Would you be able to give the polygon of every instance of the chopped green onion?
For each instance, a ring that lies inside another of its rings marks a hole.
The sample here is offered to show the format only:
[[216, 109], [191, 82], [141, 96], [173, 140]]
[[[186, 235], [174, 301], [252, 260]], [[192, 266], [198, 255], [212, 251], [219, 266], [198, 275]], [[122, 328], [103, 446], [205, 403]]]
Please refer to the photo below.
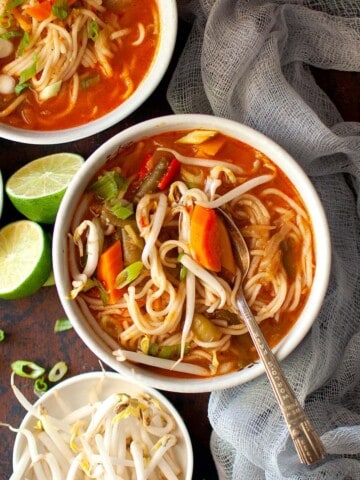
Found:
[[93, 281], [95, 286], [99, 289], [100, 298], [101, 298], [103, 305], [106, 305], [108, 302], [108, 295], [103, 285], [98, 279], [95, 278], [91, 280]]
[[97, 75], [88, 76], [81, 79], [80, 83], [80, 87], [84, 90], [85, 90], [99, 84], [101, 79], [99, 74], [95, 74]]
[[59, 361], [61, 362], [58, 362], [53, 366], [49, 372], [48, 377], [49, 381], [53, 383], [57, 382], [62, 379], [65, 374], [67, 373], [68, 369], [67, 364], [63, 361]]
[[[181, 344], [169, 345], [161, 345], [154, 343], [150, 343], [147, 354], [156, 357], [166, 359], [178, 359], [181, 354]], [[186, 344], [185, 349], [185, 355], [189, 353], [190, 348], [188, 344]]]
[[68, 1], [66, 0], [56, 0], [52, 7], [52, 11], [53, 15], [62, 20], [66, 19], [68, 15]]
[[33, 58], [33, 62], [29, 67], [22, 71], [20, 75], [19, 82], [21, 84], [26, 82], [30, 79], [36, 74], [37, 66], [37, 54], [35, 53]]
[[123, 199], [116, 199], [112, 204], [110, 208], [110, 211], [118, 218], [124, 220], [131, 216], [134, 213], [133, 204]]
[[133, 281], [139, 276], [143, 268], [143, 264], [140, 260], [128, 265], [128, 266], [120, 272], [116, 278], [115, 283], [115, 288], [120, 289], [131, 283]]
[[4, 341], [5, 339], [5, 331], [2, 329], [0, 329], [0, 342]]
[[44, 377], [40, 377], [35, 380], [34, 387], [34, 391], [37, 393], [41, 394], [47, 391], [48, 387], [48, 384], [45, 382]]
[[91, 189], [100, 197], [106, 200], [116, 197], [119, 191], [126, 191], [128, 183], [126, 179], [116, 170], [106, 172], [102, 175], [92, 184]]
[[30, 44], [30, 37], [28, 31], [24, 32], [23, 36], [19, 44], [17, 51], [17, 56], [22, 56], [26, 47]]
[[64, 317], [57, 319], [55, 323], [54, 330], [55, 333], [59, 333], [73, 328], [71, 323], [69, 319], [67, 317]]
[[30, 87], [30, 84], [26, 82], [26, 83], [16, 85], [14, 90], [16, 95], [18, 95], [24, 90]]
[[12, 371], [17, 375], [23, 377], [34, 379], [41, 377], [45, 372], [45, 368], [42, 367], [33, 362], [24, 360], [17, 360], [11, 364]]
[[6, 10], [10, 10], [16, 8], [16, 7], [21, 5], [27, 0], [9, 0], [6, 6]]
[[187, 268], [183, 265], [181, 265], [180, 270], [179, 276], [180, 280], [181, 281], [185, 279], [187, 274]]
[[6, 40], [11, 38], [18, 37], [22, 36], [22, 33], [20, 31], [14, 30], [12, 31], [8, 31], [1, 34], [0, 37], [1, 38]]
[[89, 27], [88, 34], [88, 38], [89, 38], [95, 42], [98, 37], [99, 33], [99, 27], [98, 23], [94, 20], [91, 20]]

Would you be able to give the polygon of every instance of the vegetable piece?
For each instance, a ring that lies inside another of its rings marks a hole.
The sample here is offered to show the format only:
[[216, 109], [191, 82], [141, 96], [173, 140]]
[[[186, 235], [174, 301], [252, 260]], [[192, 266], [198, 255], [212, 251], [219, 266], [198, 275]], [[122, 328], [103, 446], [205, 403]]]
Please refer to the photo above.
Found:
[[137, 175], [138, 180], [139, 179], [143, 179], [149, 174], [153, 167], [153, 153], [149, 152], [145, 155]]
[[191, 216], [190, 225], [190, 247], [194, 257], [202, 266], [212, 271], [219, 272], [221, 269], [221, 247], [217, 218], [215, 211], [199, 205], [195, 205]]
[[133, 204], [129, 202], [124, 199], [114, 199], [111, 203], [110, 210], [116, 217], [122, 220], [126, 219], [132, 215], [134, 210], [133, 208]]
[[73, 328], [71, 323], [69, 319], [67, 317], [63, 317], [56, 320], [54, 328], [54, 333], [59, 333]]
[[42, 367], [31, 361], [23, 360], [16, 360], [11, 365], [12, 370], [16, 375], [27, 378], [36, 379], [42, 376], [45, 372], [45, 368]]
[[169, 164], [166, 172], [158, 184], [158, 189], [163, 190], [169, 186], [174, 180], [180, 172], [181, 167], [181, 163], [175, 158], [172, 158]]
[[41, 378], [37, 378], [34, 383], [34, 391], [37, 393], [41, 394], [47, 391], [48, 387], [48, 385], [42, 376]]
[[221, 247], [220, 252], [221, 265], [224, 272], [223, 272], [226, 279], [231, 280], [236, 274], [236, 265], [234, 257], [233, 251], [229, 234], [222, 219], [217, 215], [217, 225], [219, 233], [220, 239], [220, 243]]
[[69, 5], [67, 0], [55, 0], [55, 2], [52, 7], [52, 14], [61, 20], [65, 20], [67, 18], [69, 11]]
[[95, 75], [88, 76], [81, 78], [80, 83], [80, 87], [84, 90], [85, 90], [94, 86], [100, 83], [101, 79], [101, 78], [99, 74], [95, 74]]
[[98, 196], [106, 200], [109, 200], [116, 197], [120, 191], [125, 192], [128, 184], [127, 180], [121, 175], [119, 171], [113, 170], [114, 171], [109, 171], [98, 177], [98, 179], [90, 186], [91, 190], [95, 192]]
[[6, 332], [2, 329], [0, 329], [0, 342], [4, 341], [6, 336], [5, 333]]
[[142, 251], [144, 246], [144, 240], [140, 236], [137, 229], [136, 222], [129, 221], [128, 224], [121, 228], [121, 238], [123, 253], [123, 261], [125, 266], [127, 266], [141, 260]]
[[134, 198], [138, 201], [146, 194], [155, 192], [157, 189], [160, 181], [166, 172], [168, 167], [168, 161], [166, 157], [161, 157], [155, 165], [153, 169], [144, 179], [142, 183], [138, 189]]
[[48, 1], [43, 1], [43, 2], [35, 4], [34, 6], [29, 7], [25, 9], [25, 13], [39, 21], [42, 21], [48, 18], [52, 13], [52, 2]]
[[212, 137], [214, 137], [219, 132], [212, 130], [195, 130], [188, 133], [184, 136], [177, 140], [176, 139], [176, 143], [178, 143], [196, 145], [200, 144]]
[[[181, 353], [181, 344], [167, 345], [161, 345], [157, 343], [151, 343], [149, 337], [146, 336], [142, 339], [141, 344], [141, 350], [147, 355], [164, 359], [170, 359], [175, 360], [179, 358]], [[187, 343], [185, 346], [185, 355], [189, 353], [190, 347]]]
[[120, 241], [117, 240], [106, 250], [101, 254], [99, 260], [97, 268], [97, 277], [103, 284], [108, 295], [108, 304], [114, 304], [123, 296], [123, 290], [117, 289], [116, 286], [116, 279], [118, 275], [123, 269], [123, 262], [122, 247]]
[[138, 277], [143, 269], [143, 264], [140, 260], [129, 265], [124, 269], [120, 272], [116, 278], [115, 285], [116, 288], [121, 289], [126, 286], [128, 285]]
[[57, 382], [62, 379], [67, 372], [68, 371], [68, 367], [64, 361], [60, 361], [55, 364], [51, 369], [48, 374], [48, 378], [50, 382], [54, 383]]
[[212, 342], [220, 340], [222, 334], [220, 330], [208, 318], [203, 315], [199, 313], [195, 313], [193, 320], [192, 326], [192, 330], [197, 338], [203, 342]]
[[57, 95], [59, 92], [61, 88], [62, 82], [61, 80], [58, 81], [53, 83], [44, 88], [40, 93], [39, 96], [42, 101], [44, 101]]
[[214, 157], [222, 147], [225, 143], [225, 139], [220, 136], [216, 136], [198, 145], [197, 157], [198, 156], [205, 157]]

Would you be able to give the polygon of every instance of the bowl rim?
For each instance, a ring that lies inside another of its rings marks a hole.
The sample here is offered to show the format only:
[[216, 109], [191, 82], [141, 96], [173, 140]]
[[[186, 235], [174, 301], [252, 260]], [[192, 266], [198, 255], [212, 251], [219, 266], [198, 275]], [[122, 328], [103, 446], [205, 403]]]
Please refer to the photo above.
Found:
[[[192, 443], [188, 429], [182, 417], [174, 405], [159, 391], [146, 385], [140, 384], [133, 379], [126, 378], [118, 372], [104, 371], [93, 371], [78, 374], [61, 381], [46, 392], [33, 404], [34, 408], [40, 405], [45, 405], [52, 400], [57, 393], [65, 392], [65, 395], [70, 396], [66, 392], [74, 386], [83, 392], [88, 391], [99, 381], [103, 380], [108, 383], [106, 389], [112, 392], [108, 394], [117, 393], [116, 382], [124, 391], [127, 387], [130, 391], [139, 391], [139, 393], [147, 393], [160, 402], [167, 412], [169, 412], [176, 422], [178, 431], [182, 441], [179, 450], [183, 448], [187, 459], [184, 462], [186, 469], [184, 480], [191, 480], [193, 471], [194, 457]], [[21, 433], [17, 433], [14, 443], [13, 454], [13, 469], [18, 463], [23, 447], [25, 441]], [[26, 428], [34, 421], [33, 415], [28, 411], [20, 423], [19, 429]]]
[[51, 145], [65, 143], [83, 139], [99, 133], [113, 126], [126, 118], [142, 105], [150, 96], [158, 86], [165, 74], [168, 68], [175, 48], [178, 26], [178, 16], [176, 0], [156, 0], [158, 4], [160, 16], [160, 23], [167, 27], [161, 29], [159, 45], [152, 63], [149, 70], [135, 91], [127, 100], [117, 107], [101, 117], [86, 124], [59, 130], [32, 130], [24, 129], [12, 126], [5, 123], [0, 123], [0, 134], [2, 138], [22, 143], [44, 145]]
[[[114, 136], [93, 152], [75, 176], [64, 196], [55, 223], [53, 239], [53, 262], [55, 282], [63, 308], [70, 319], [81, 313], [77, 303], [67, 298], [71, 286], [66, 268], [67, 249], [66, 236], [62, 233], [69, 231], [70, 221], [67, 211], [71, 205], [76, 205], [81, 194], [82, 186], [89, 183], [95, 171], [101, 167], [110, 155], [121, 146], [144, 137], [171, 130], [181, 130], [201, 128], [216, 129], [253, 146], [265, 154], [282, 168], [294, 185], [301, 179], [301, 196], [306, 195], [309, 214], [312, 222], [317, 260], [313, 284], [308, 300], [296, 323], [273, 350], [280, 361], [284, 359], [299, 345], [311, 328], [318, 314], [325, 296], [329, 280], [331, 263], [331, 246], [329, 230], [326, 215], [318, 194], [308, 176], [296, 161], [279, 145], [263, 134], [247, 126], [234, 121], [209, 115], [197, 114], [174, 114], [148, 120], [130, 127]], [[163, 390], [182, 393], [201, 393], [233, 387], [252, 380], [265, 372], [261, 362], [257, 362], [239, 371], [224, 375], [202, 379], [184, 379], [180, 381], [155, 373], [145, 370], [141, 366], [118, 362], [111, 353], [111, 349], [92, 331], [77, 321], [73, 326], [85, 343], [103, 361], [112, 368], [126, 376], [135, 377], [138, 381]]]

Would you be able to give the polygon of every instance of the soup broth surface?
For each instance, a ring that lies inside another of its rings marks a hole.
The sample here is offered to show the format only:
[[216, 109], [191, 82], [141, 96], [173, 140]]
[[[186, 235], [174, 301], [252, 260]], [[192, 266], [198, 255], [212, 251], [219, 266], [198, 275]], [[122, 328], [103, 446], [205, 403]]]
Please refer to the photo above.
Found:
[[[152, 63], [158, 46], [160, 33], [159, 14], [156, 0], [101, 0], [96, 2], [88, 0], [71, 0], [63, 2], [59, 0], [26, 0], [18, 5], [10, 0], [1, 12], [0, 6], [0, 36], [8, 47], [0, 61], [0, 121], [19, 128], [38, 130], [59, 130], [81, 125], [100, 118], [124, 102], [134, 92], [145, 77]], [[65, 5], [66, 9], [61, 10], [59, 5]]]

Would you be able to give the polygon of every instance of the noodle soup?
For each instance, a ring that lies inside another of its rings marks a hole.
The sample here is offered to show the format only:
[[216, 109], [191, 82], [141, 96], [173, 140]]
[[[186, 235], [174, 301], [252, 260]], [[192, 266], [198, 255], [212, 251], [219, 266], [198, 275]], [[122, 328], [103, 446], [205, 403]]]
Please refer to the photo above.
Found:
[[71, 287], [67, 294], [77, 304], [91, 327], [112, 352], [117, 362], [130, 361], [143, 367], [155, 369], [165, 375], [187, 378], [208, 378], [238, 372], [257, 360], [256, 351], [236, 307], [234, 295], [242, 278], [233, 257], [229, 235], [215, 208], [223, 208], [230, 214], [241, 230], [249, 247], [251, 260], [249, 272], [244, 281], [244, 292], [249, 304], [269, 343], [273, 348], [290, 331], [302, 311], [311, 291], [316, 267], [313, 226], [307, 210], [297, 190], [281, 169], [265, 155], [255, 148], [216, 129], [171, 130], [166, 131], [122, 145], [92, 178], [75, 211], [68, 242]]
[[8, 0], [0, 8], [0, 121], [13, 127], [29, 130], [53, 130], [66, 129], [88, 123], [102, 117], [127, 100], [136, 90], [147, 74], [157, 52], [160, 39], [160, 20], [157, 0], [139, 1], [135, 0], [46, 0], [39, 2], [35, 0], [14, 1]]

